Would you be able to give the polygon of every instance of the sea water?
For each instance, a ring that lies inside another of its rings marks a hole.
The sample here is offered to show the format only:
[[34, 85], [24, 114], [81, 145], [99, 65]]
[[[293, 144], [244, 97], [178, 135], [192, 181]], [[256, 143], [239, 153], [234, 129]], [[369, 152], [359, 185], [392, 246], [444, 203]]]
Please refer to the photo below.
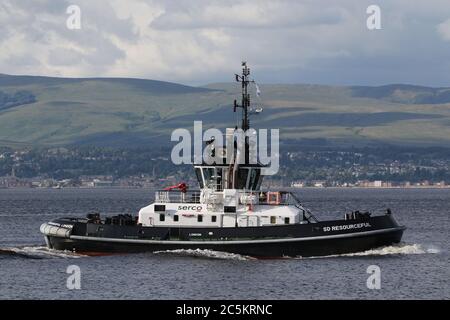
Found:
[[[434, 299], [450, 299], [449, 233], [450, 229], [450, 189], [297, 189], [296, 193], [319, 219], [339, 219], [347, 212], [356, 210], [380, 213], [390, 208], [398, 222], [408, 227], [400, 244], [362, 252], [328, 257], [260, 259], [210, 250], [176, 250], [151, 253], [114, 255], [93, 257], [47, 249], [39, 228], [40, 224], [58, 217], [69, 216], [83, 217], [90, 212], [136, 214], [139, 209], [153, 201], [153, 190], [143, 189], [0, 189], [0, 299]], [[379, 267], [380, 289], [370, 289], [367, 284], [371, 265]], [[79, 266], [80, 289], [70, 289], [68, 266]]]

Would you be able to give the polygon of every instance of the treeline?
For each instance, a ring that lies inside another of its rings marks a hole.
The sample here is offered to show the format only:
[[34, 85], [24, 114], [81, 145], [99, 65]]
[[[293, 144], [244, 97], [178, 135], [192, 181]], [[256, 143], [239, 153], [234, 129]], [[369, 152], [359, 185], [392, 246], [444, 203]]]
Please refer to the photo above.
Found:
[[0, 91], [0, 111], [1, 111], [17, 106], [25, 104], [36, 102], [36, 98], [35, 97], [31, 92], [23, 90], [12, 93], [11, 93], [11, 94]]
[[373, 147], [338, 149], [313, 148], [315, 150], [304, 150], [300, 151], [291, 147], [284, 155], [281, 160], [281, 177], [288, 177], [292, 180], [303, 180], [307, 181], [320, 180], [344, 183], [352, 183], [363, 180], [373, 181], [378, 180], [396, 182], [419, 182], [427, 180], [431, 182], [450, 181], [450, 149], [446, 148], [432, 147], [426, 148], [412, 147], [386, 146], [384, 147]]
[[[285, 181], [304, 180], [308, 181], [321, 180], [339, 182], [355, 182], [359, 180], [379, 180], [397, 182], [409, 181], [416, 182], [427, 180], [436, 182], [443, 181], [450, 183], [450, 150], [443, 148], [405, 148], [388, 146], [381, 148], [351, 148], [344, 150], [316, 149], [296, 149], [291, 146], [281, 148], [280, 171], [273, 179], [281, 179]], [[95, 147], [75, 147], [39, 149], [15, 150], [0, 147], [0, 176], [15, 174], [19, 178], [44, 177], [59, 179], [75, 179], [84, 175], [109, 175], [117, 178], [141, 175], [150, 175], [160, 178], [172, 175], [181, 176], [193, 176], [193, 171], [190, 165], [174, 165], [170, 159], [171, 147], [131, 148], [126, 149]]]
[[19, 152], [5, 149], [0, 154], [4, 154], [0, 159], [0, 176], [11, 174], [14, 166], [14, 172], [17, 177], [26, 178], [41, 176], [57, 179], [72, 179], [84, 175], [110, 175], [116, 177], [124, 177], [145, 174], [161, 177], [173, 174], [180, 170], [180, 166], [174, 166], [170, 160], [170, 149], [166, 148], [143, 149], [139, 148], [129, 149], [101, 148], [97, 147], [74, 147], [70, 148], [34, 149]]

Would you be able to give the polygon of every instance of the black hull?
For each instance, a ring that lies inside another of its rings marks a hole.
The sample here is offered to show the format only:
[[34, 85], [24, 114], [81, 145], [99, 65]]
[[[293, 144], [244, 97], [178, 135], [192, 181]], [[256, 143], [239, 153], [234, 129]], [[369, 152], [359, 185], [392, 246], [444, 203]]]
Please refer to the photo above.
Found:
[[[114, 231], [114, 237], [89, 235], [72, 235], [68, 237], [46, 235], [48, 247], [60, 250], [67, 250], [85, 254], [114, 253], [129, 253], [150, 252], [181, 249], [207, 249], [257, 257], [281, 257], [285, 256], [298, 257], [324, 256], [359, 252], [400, 242], [405, 228], [397, 225], [394, 219], [389, 216], [374, 217], [368, 222], [372, 226], [363, 230], [343, 230], [332, 232], [322, 231], [338, 222], [342, 225], [351, 225], [351, 222], [343, 221], [331, 221], [314, 224], [280, 227], [267, 227], [264, 232], [280, 233], [278, 239], [274, 233], [272, 237], [255, 237], [251, 239], [244, 237], [244, 233], [255, 232], [247, 228], [224, 228], [223, 232], [227, 232], [236, 236], [237, 232], [242, 233], [242, 237], [225, 240], [201, 238], [185, 240], [180, 240], [180, 236], [174, 240], [167, 238], [153, 239], [130, 239], [117, 234], [130, 232], [132, 227], [116, 227]], [[291, 237], [281, 237], [281, 233], [291, 232]], [[128, 228], [127, 231], [119, 231], [119, 228]], [[198, 229], [188, 229], [187, 232], [194, 230], [198, 231]], [[259, 227], [258, 231], [265, 228]]]
[[82, 254], [117, 253], [130, 253], [151, 252], [167, 250], [186, 249], [206, 249], [226, 252], [255, 257], [298, 257], [325, 256], [349, 253], [359, 252], [400, 242], [402, 236], [403, 230], [399, 230], [376, 235], [366, 236], [356, 236], [347, 238], [330, 240], [315, 240], [303, 241], [263, 243], [229, 244], [195, 244], [146, 244], [126, 243], [120, 244], [113, 242], [89, 240], [77, 240], [54, 237], [49, 238], [52, 248], [59, 250], [66, 250], [75, 251]]

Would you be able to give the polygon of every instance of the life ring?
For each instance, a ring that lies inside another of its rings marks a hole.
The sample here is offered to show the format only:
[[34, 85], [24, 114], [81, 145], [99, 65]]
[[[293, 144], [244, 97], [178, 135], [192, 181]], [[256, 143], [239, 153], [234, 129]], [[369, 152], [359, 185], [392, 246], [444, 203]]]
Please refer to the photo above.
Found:
[[279, 192], [267, 192], [267, 204], [274, 205], [279, 205], [281, 202], [281, 193]]

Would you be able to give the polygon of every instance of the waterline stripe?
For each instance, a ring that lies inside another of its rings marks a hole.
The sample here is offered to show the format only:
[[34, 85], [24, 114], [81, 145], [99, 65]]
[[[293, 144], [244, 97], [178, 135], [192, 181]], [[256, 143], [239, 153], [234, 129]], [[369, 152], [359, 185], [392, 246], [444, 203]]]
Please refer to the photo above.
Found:
[[211, 241], [206, 240], [202, 241], [181, 241], [159, 240], [151, 240], [129, 239], [105, 238], [100, 237], [80, 236], [73, 235], [68, 239], [81, 240], [87, 240], [105, 242], [127, 243], [144, 244], [177, 244], [181, 245], [212, 244], [222, 245], [231, 244], [242, 244], [265, 243], [271, 243], [292, 242], [305, 241], [318, 240], [335, 239], [353, 237], [365, 236], [378, 234], [404, 230], [407, 229], [404, 227], [398, 227], [394, 228], [391, 228], [379, 230], [367, 231], [344, 234], [325, 236], [308, 237], [298, 238], [273, 239], [259, 240], [241, 240]]

